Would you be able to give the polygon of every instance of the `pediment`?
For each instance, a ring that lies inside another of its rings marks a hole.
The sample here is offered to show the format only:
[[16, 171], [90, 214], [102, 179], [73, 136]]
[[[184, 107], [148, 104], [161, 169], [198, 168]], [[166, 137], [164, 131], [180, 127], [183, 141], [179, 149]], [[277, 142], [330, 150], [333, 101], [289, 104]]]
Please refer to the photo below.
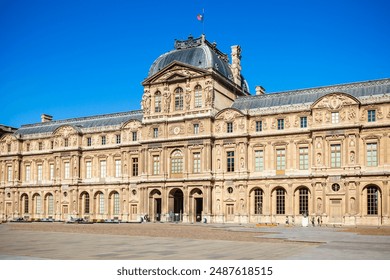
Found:
[[122, 129], [130, 129], [131, 131], [135, 131], [141, 127], [142, 125], [140, 121], [136, 120], [131, 120], [127, 121], [127, 122], [123, 124]]
[[315, 102], [313, 103], [312, 108], [315, 109], [321, 109], [338, 110], [342, 109], [345, 106], [355, 105], [359, 105], [360, 103], [356, 98], [348, 94], [344, 93], [340, 93], [336, 92], [338, 93], [331, 93], [321, 97]]
[[245, 116], [244, 115], [244, 114], [236, 109], [230, 108], [228, 108], [221, 111], [216, 115], [216, 119], [219, 120], [232, 121], [237, 118]]
[[1, 139], [0, 137], [0, 141], [4, 142], [9, 143], [15, 140], [17, 140], [15, 136], [10, 134], [5, 134], [4, 137], [3, 135]]
[[231, 198], [227, 198], [229, 199], [227, 199], [223, 201], [228, 203], [229, 202], [233, 202], [237, 201]]
[[207, 71], [182, 63], [174, 61], [163, 69], [152, 76], [144, 80], [143, 85], [150, 83], [161, 83], [169, 81], [181, 80], [205, 74]]
[[63, 125], [59, 127], [53, 132], [54, 135], [58, 135], [62, 136], [67, 137], [71, 135], [78, 134], [80, 133], [79, 129], [77, 129], [73, 126], [69, 125]]

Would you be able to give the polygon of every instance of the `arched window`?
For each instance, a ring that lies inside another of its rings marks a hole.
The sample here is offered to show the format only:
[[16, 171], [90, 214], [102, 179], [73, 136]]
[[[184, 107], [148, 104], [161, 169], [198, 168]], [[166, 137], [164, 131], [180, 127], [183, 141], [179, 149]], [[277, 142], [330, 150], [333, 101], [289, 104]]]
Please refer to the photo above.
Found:
[[104, 205], [105, 203], [104, 194], [102, 192], [98, 192], [96, 195], [97, 207], [97, 214], [104, 214], [105, 209]]
[[171, 173], [174, 174], [178, 174], [183, 173], [183, 155], [181, 151], [180, 150], [176, 150], [172, 152], [171, 159]]
[[254, 213], [257, 214], [262, 214], [263, 200], [263, 191], [260, 189], [256, 189], [254, 192]]
[[175, 111], [183, 110], [183, 89], [179, 87], [175, 89]]
[[299, 190], [299, 214], [303, 215], [307, 215], [309, 213], [308, 204], [309, 199], [308, 196], [309, 192], [307, 188], [302, 188], [300, 189]]
[[39, 194], [35, 194], [37, 195], [34, 195], [34, 213], [37, 214], [41, 214], [41, 196]]
[[49, 215], [53, 215], [54, 213], [54, 201], [53, 196], [52, 194], [48, 194], [46, 195], [47, 207], [47, 214]]
[[115, 192], [114, 192], [111, 197], [112, 201], [112, 210], [114, 215], [118, 215], [120, 211], [120, 206], [119, 193]]
[[195, 93], [194, 100], [194, 107], [197, 108], [201, 108], [202, 106], [202, 87], [200, 85], [196, 85], [194, 89]]
[[276, 214], [285, 214], [285, 190], [282, 188], [280, 188], [276, 190]]
[[161, 101], [162, 101], [161, 97], [161, 93], [162, 92], [158, 91], [155, 93], [154, 100], [154, 110], [156, 113], [161, 112]]
[[81, 199], [83, 208], [81, 212], [85, 214], [89, 214], [90, 212], [90, 197], [88, 193], [87, 192], [83, 192], [81, 195]]
[[27, 194], [23, 194], [21, 197], [22, 207], [22, 213], [27, 214], [29, 213], [29, 203], [28, 196]]
[[378, 194], [379, 196], [378, 188], [375, 186], [371, 186], [367, 188], [367, 214], [370, 215], [377, 215], [378, 213]]

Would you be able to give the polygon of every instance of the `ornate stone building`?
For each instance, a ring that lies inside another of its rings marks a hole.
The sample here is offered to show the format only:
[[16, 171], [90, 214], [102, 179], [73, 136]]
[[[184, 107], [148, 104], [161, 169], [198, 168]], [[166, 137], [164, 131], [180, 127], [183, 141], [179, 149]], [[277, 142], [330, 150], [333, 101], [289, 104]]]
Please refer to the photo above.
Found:
[[213, 223], [286, 223], [300, 223], [304, 215], [322, 219], [323, 223], [353, 225], [390, 225], [390, 79], [379, 80], [267, 94], [261, 86], [256, 87], [256, 95], [249, 95], [247, 83], [241, 73], [241, 51], [239, 46], [232, 46], [231, 60], [203, 37], [175, 42], [175, 49], [158, 57], [151, 66], [148, 76], [143, 82], [142, 110], [55, 121], [51, 116], [42, 115], [42, 123], [24, 125], [16, 130], [3, 129], [0, 141], [0, 219], [4, 221], [18, 217], [29, 219], [51, 218], [58, 220], [81, 217], [91, 220], [116, 219], [123, 221], [138, 221], [147, 214], [152, 221], [170, 221], [197, 222], [206, 220]]

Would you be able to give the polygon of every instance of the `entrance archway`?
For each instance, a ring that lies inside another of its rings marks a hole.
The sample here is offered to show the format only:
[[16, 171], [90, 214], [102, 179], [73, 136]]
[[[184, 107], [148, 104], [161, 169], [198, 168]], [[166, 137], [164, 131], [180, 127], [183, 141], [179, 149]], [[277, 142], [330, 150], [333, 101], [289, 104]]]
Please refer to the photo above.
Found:
[[171, 221], [176, 221], [174, 222], [182, 221], [182, 216], [184, 207], [184, 195], [182, 190], [177, 188], [172, 190], [171, 190], [169, 194], [169, 216]]
[[194, 188], [190, 193], [190, 211], [191, 221], [200, 222], [202, 221], [203, 207], [203, 195], [202, 191], [198, 188]]
[[156, 221], [161, 221], [162, 209], [162, 204], [161, 193], [159, 190], [155, 189], [153, 190], [152, 190], [149, 196], [149, 215], [151, 215], [151, 220]]

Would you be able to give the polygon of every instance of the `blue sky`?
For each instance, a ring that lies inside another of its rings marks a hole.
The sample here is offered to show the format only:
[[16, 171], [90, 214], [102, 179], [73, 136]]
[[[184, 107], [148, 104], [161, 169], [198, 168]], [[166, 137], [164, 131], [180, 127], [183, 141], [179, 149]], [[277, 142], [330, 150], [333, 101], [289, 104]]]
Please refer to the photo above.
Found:
[[269, 92], [273, 92], [385, 78], [390, 78], [390, 1], [368, 0], [330, 0], [324, 1], [282, 0], [264, 1], [242, 0], [238, 1], [186, 0], [145, 1], [105, 0], [0, 0], [0, 124], [19, 127], [23, 124], [39, 122], [41, 113], [53, 115], [55, 120], [139, 109], [143, 90], [141, 83], [146, 77], [150, 66], [159, 55], [173, 49], [174, 39], [186, 39], [190, 33], [197, 38], [203, 31], [203, 26], [195, 17], [204, 9], [204, 31], [208, 40], [217, 43], [220, 50], [230, 55], [230, 46], [238, 44], [242, 49], [242, 70], [253, 94], [256, 85], [261, 85]]

